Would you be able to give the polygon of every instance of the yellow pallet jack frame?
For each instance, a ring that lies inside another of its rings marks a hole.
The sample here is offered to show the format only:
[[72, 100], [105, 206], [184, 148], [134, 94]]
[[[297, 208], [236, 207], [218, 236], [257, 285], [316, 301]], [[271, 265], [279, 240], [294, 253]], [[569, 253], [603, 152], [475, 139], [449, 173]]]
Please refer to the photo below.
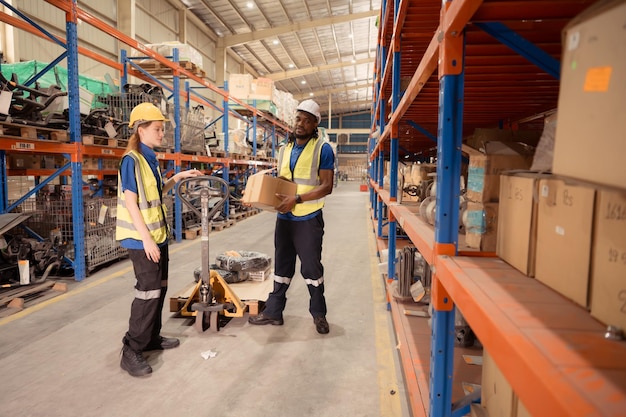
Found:
[[[223, 206], [229, 196], [229, 186], [223, 179], [212, 176], [202, 176], [183, 179], [177, 184], [176, 193], [188, 208], [201, 219], [201, 275], [190, 296], [184, 304], [180, 312], [182, 316], [195, 316], [195, 327], [198, 332], [204, 332], [207, 328], [215, 332], [219, 331], [219, 316], [234, 317], [242, 317], [245, 311], [246, 306], [236, 295], [218, 272], [209, 269], [209, 221]], [[194, 196], [200, 198], [200, 210], [194, 205], [190, 198]], [[210, 199], [219, 197], [219, 201], [209, 208]]]

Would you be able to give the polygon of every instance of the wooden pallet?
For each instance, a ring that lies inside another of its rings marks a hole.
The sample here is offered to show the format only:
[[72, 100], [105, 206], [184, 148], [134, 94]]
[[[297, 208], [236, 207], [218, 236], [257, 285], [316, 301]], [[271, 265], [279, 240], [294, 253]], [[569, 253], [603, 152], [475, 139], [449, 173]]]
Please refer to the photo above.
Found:
[[59, 282], [47, 281], [40, 284], [36, 284], [20, 286], [4, 292], [0, 294], [0, 318], [14, 314], [28, 307], [59, 295], [67, 291], [67, 284]]
[[244, 212], [247, 218], [248, 217], [258, 214], [260, 211], [259, 209], [253, 208], [254, 209], [247, 210]]
[[[273, 281], [267, 280], [264, 282], [245, 281], [240, 283], [228, 284], [230, 288], [240, 299], [244, 304], [246, 309], [250, 315], [257, 315], [263, 307], [267, 295], [273, 289]], [[170, 296], [169, 301], [170, 312], [180, 312], [185, 303], [187, 302], [197, 284], [196, 282], [191, 282], [178, 292]]]
[[184, 230], [184, 238], [187, 240], [191, 240], [195, 239], [201, 235], [201, 227], [192, 227], [194, 228], [189, 228]]
[[46, 140], [65, 143], [69, 142], [69, 136], [68, 131], [64, 130], [54, 129], [29, 125], [1, 122], [0, 123], [0, 136], [6, 136], [15, 137], [33, 140]]
[[[136, 64], [141, 68], [152, 75], [159, 76], [173, 76], [173, 69], [158, 61], [154, 60], [145, 60]], [[201, 78], [206, 78], [206, 72], [195, 64], [189, 61], [180, 61], [178, 64], [184, 69], [189, 71], [195, 75]], [[181, 79], [185, 76], [181, 74]]]
[[127, 141], [125, 140], [113, 138], [104, 137], [92, 135], [82, 135], [82, 143], [85, 145], [94, 145], [112, 147], [126, 147]]
[[219, 231], [223, 230], [225, 228], [230, 227], [236, 223], [236, 221], [232, 219], [227, 219], [227, 220], [216, 222], [211, 221], [210, 224], [212, 230]]
[[235, 213], [230, 215], [229, 218], [233, 220], [238, 221], [243, 220], [243, 219], [248, 217], [247, 213], [245, 212], [237, 212]]

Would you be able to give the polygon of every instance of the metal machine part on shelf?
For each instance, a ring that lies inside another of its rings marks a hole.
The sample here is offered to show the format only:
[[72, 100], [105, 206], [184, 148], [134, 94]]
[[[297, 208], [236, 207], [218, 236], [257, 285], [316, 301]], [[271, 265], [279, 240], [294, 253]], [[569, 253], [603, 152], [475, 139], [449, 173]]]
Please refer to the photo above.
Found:
[[0, 282], [3, 287], [16, 285], [20, 285], [21, 281], [20, 276], [13, 273], [18, 270], [20, 263], [25, 261], [28, 268], [28, 275], [27, 284], [35, 284], [43, 282], [54, 273], [60, 273], [61, 269], [65, 266], [65, 246], [57, 236], [39, 241], [37, 239], [24, 237], [21, 233], [6, 236], [11, 236], [5, 248], [1, 251], [2, 274], [0, 274]]
[[42, 190], [35, 199], [28, 199], [18, 206], [17, 210], [22, 213], [30, 214], [30, 218], [22, 223], [37, 235], [45, 238], [64, 246], [64, 256], [75, 257], [71, 248], [75, 239], [84, 239], [86, 270], [90, 272], [102, 265], [124, 258], [128, 255], [128, 251], [120, 246], [115, 237], [115, 213], [117, 202], [117, 198], [105, 198], [85, 199], [83, 206], [85, 226], [85, 234], [82, 238], [74, 236], [72, 224], [72, 203], [70, 191], [65, 189], [66, 186], [55, 186], [53, 191]]
[[40, 88], [36, 82], [34, 88], [24, 85], [18, 83], [16, 74], [13, 74], [10, 81], [0, 72], [0, 91], [10, 93], [10, 102], [8, 106], [8, 111], [0, 113], [0, 120], [47, 127], [56, 122], [58, 118], [62, 118], [58, 113], [50, 110], [53, 104], [65, 96], [67, 96], [67, 92], [62, 91], [59, 87], [54, 85], [44, 89]]

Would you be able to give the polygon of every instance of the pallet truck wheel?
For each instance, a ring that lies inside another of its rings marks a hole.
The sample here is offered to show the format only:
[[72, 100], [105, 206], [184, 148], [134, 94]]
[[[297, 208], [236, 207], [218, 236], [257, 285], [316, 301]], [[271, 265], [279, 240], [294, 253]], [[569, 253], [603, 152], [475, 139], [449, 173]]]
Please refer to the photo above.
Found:
[[212, 332], [218, 332], [219, 330], [219, 320], [218, 322], [219, 317], [219, 313], [217, 312], [209, 312], [209, 328], [210, 328]]
[[211, 312], [207, 311], [197, 311], [196, 314], [196, 319], [194, 325], [196, 329], [199, 333], [203, 333], [210, 325], [210, 318]]

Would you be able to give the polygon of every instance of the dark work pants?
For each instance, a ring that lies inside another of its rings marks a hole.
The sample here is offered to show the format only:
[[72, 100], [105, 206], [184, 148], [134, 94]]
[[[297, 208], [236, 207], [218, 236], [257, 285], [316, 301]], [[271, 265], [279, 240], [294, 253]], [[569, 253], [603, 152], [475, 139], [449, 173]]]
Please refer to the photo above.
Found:
[[161, 250], [160, 262], [155, 263], [148, 259], [143, 249], [129, 249], [129, 256], [132, 261], [136, 278], [135, 297], [132, 303], [128, 331], [124, 337], [123, 342], [133, 350], [140, 351], [146, 348], [151, 342], [155, 343], [159, 341], [162, 319], [162, 311], [164, 304], [168, 280], [168, 248], [166, 244]]
[[305, 221], [290, 221], [278, 218], [276, 222], [275, 237], [275, 249], [274, 288], [265, 305], [264, 314], [269, 317], [281, 318], [286, 304], [286, 292], [295, 273], [296, 263], [296, 258], [300, 258], [301, 266], [301, 274], [306, 281], [310, 296], [309, 311], [313, 317], [321, 317], [326, 316], [327, 310], [324, 294], [324, 268], [321, 262], [324, 227], [322, 211], [316, 217]]

